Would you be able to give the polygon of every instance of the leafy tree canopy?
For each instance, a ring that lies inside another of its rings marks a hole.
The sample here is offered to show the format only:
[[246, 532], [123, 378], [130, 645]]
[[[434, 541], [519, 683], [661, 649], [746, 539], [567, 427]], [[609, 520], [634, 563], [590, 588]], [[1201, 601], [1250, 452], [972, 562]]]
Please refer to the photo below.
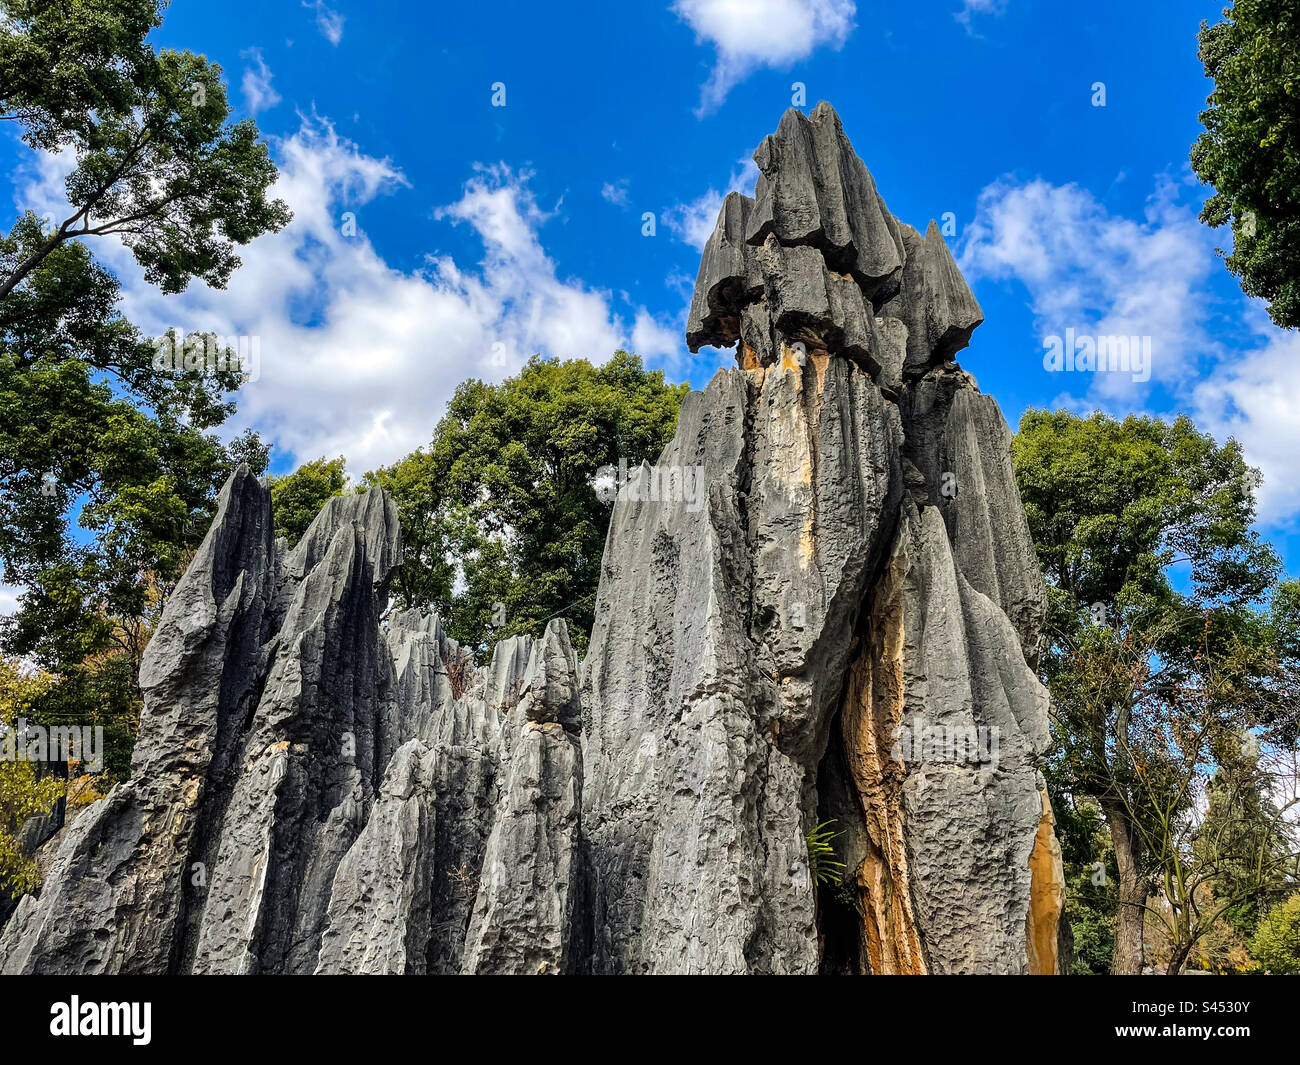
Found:
[[[259, 470], [266, 466], [267, 451], [251, 433], [225, 447], [213, 432], [234, 409], [223, 393], [239, 384], [238, 372], [158, 372], [151, 367], [155, 347], [117, 312], [118, 284], [112, 274], [93, 260], [85, 246], [74, 242], [55, 248], [0, 304], [0, 560], [6, 582], [28, 588], [19, 611], [0, 626], [0, 643], [9, 654], [30, 655], [49, 669], [58, 671], [109, 645], [114, 619], [143, 616], [151, 580], [175, 581], [206, 526], [217, 490], [235, 464], [246, 460]], [[0, 244], [0, 271], [40, 239], [36, 221], [27, 214]]]
[[271, 477], [270, 484], [274, 530], [276, 537], [285, 537], [291, 547], [297, 543], [326, 502], [332, 497], [342, 495], [346, 484], [345, 459], [341, 457], [331, 460], [322, 458], [306, 463], [290, 474]]
[[[1256, 850], [1270, 838], [1266, 832], [1216, 829], [1213, 866], [1194, 802], [1246, 731], [1262, 729], [1275, 743], [1295, 743], [1294, 587], [1276, 584], [1281, 561], [1252, 528], [1258, 472], [1247, 466], [1235, 441], [1220, 445], [1186, 419], [1114, 418], [1030, 410], [1023, 418], [1013, 445], [1013, 459], [1032, 537], [1047, 580], [1049, 608], [1040, 665], [1052, 697], [1055, 748], [1047, 771], [1055, 805], [1068, 810], [1084, 796], [1101, 806], [1110, 832], [1119, 884], [1115, 970], [1128, 973], [1140, 965], [1143, 913], [1157, 875], [1180, 920], [1195, 911], [1217, 869], [1262, 869]], [[1211, 909], [1170, 932], [1174, 968], [1217, 918]], [[1242, 789], [1262, 786], [1256, 774], [1237, 782]], [[1084, 840], [1067, 842], [1066, 852], [1084, 850]], [[1067, 836], [1074, 820], [1064, 817], [1060, 825]], [[1240, 855], [1224, 852], [1241, 843]]]
[[168, 292], [181, 291], [191, 277], [222, 286], [239, 262], [234, 249], [290, 220], [284, 204], [266, 195], [277, 174], [253, 121], [232, 123], [220, 68], [199, 54], [157, 49], [147, 41], [166, 5], [158, 0], [0, 0], [0, 111], [33, 150], [59, 152], [72, 166], [65, 179], [68, 217], [43, 220], [23, 211], [0, 241], [0, 569], [4, 582], [24, 587], [18, 612], [0, 622], [0, 650], [46, 668], [48, 681], [32, 702], [34, 718], [105, 724], [112, 773], [124, 772], [139, 701], [136, 671], [157, 613], [210, 521], [216, 492], [232, 468], [243, 461], [259, 472], [267, 466], [267, 450], [252, 433], [224, 445], [216, 432], [235, 409], [228, 395], [242, 382], [236, 370], [161, 369], [154, 365], [155, 346], [118, 312], [118, 280], [91, 256], [92, 237], [115, 235], [131, 249], [148, 279]]
[[285, 225], [291, 217], [284, 202], [266, 197], [277, 172], [251, 118], [232, 125], [221, 68], [200, 54], [153, 48], [145, 38], [162, 20], [163, 0], [78, 0], [72, 3], [50, 3], [46, 0], [0, 0], [0, 115], [19, 124], [24, 140], [36, 150], [71, 150], [77, 162], [64, 181], [72, 213], [53, 224], [0, 274], [0, 298], [4, 297], [57, 248], [72, 240], [115, 234], [131, 249], [149, 280], [168, 292], [180, 292], [194, 276], [222, 288], [240, 261], [233, 248]]
[[402, 518], [404, 555], [394, 588], [403, 605], [434, 604], [447, 619], [450, 634], [467, 646], [488, 648], [499, 638], [517, 633], [540, 634], [549, 617], [565, 615], [578, 650], [583, 650], [594, 618], [594, 598], [611, 510], [591, 484], [597, 470], [626, 460], [633, 469], [644, 459], [654, 461], [674, 431], [677, 414], [688, 387], [666, 385], [661, 371], [646, 371], [638, 357], [619, 350], [603, 367], [584, 360], [560, 361], [533, 357], [518, 374], [494, 386], [474, 379], [459, 386], [429, 445], [391, 466], [366, 474], [365, 484], [382, 486], [393, 495]]
[[[16, 895], [33, 889], [40, 883], [36, 864], [24, 850], [19, 831], [29, 817], [48, 813], [63, 795], [64, 781], [51, 776], [39, 776], [36, 764], [19, 758], [0, 758], [0, 891]], [[32, 703], [49, 685], [49, 678], [23, 673], [15, 662], [0, 658], [0, 730], [12, 735], [20, 718], [32, 718]]]
[[1191, 150], [1191, 165], [1201, 180], [1217, 190], [1204, 204], [1200, 219], [1213, 227], [1231, 224], [1233, 251], [1225, 261], [1230, 271], [1239, 277], [1243, 292], [1269, 301], [1272, 320], [1281, 327], [1300, 327], [1300, 261], [1294, 251], [1300, 243], [1300, 62], [1300, 10], [1292, 0], [1237, 0], [1224, 10], [1224, 20], [1216, 25], [1201, 24], [1199, 55], [1214, 88], [1200, 117], [1204, 130]]
[[1300, 975], [1300, 892], [1281, 905], [1275, 907], [1262, 918], [1251, 942], [1251, 953], [1259, 966], [1275, 975]]

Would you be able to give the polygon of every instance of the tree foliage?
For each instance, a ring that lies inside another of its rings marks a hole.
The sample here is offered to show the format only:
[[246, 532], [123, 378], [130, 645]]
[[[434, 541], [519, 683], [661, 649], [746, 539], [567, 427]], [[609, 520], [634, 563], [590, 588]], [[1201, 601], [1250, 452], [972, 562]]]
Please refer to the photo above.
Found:
[[291, 546], [296, 544], [329, 499], [343, 494], [346, 483], [346, 465], [343, 456], [329, 461], [323, 457], [304, 464], [290, 474], [270, 477], [270, 486], [274, 531], [276, 537], [285, 537]]
[[1191, 165], [1201, 180], [1216, 190], [1203, 206], [1200, 219], [1213, 227], [1231, 224], [1233, 250], [1225, 262], [1247, 294], [1268, 300], [1273, 321], [1282, 327], [1300, 327], [1300, 263], [1294, 251], [1300, 244], [1300, 71], [1300, 11], [1292, 0], [1235, 0], [1218, 24], [1201, 23], [1199, 57], [1215, 86], [1200, 117], [1204, 130], [1191, 150]]
[[[1147, 899], [1158, 891], [1171, 908], [1156, 919], [1167, 920], [1178, 963], [1215, 922], [1227, 898], [1205, 908], [1206, 890], [1227, 867], [1255, 873], [1236, 886], [1245, 895], [1279, 872], [1273, 860], [1259, 858], [1259, 833], [1226, 830], [1201, 816], [1211, 781], [1248, 733], [1293, 751], [1297, 702], [1289, 585], [1275, 586], [1280, 560], [1252, 528], [1258, 473], [1246, 465], [1236, 442], [1219, 445], [1184, 418], [1173, 421], [1029, 411], [1022, 420], [1012, 453], [1031, 531], [1048, 583], [1048, 613], [1041, 667], [1052, 696], [1055, 747], [1048, 775], [1056, 803], [1068, 808], [1085, 797], [1103, 810], [1109, 831], [1117, 876], [1115, 969], [1125, 973], [1139, 968]], [[1263, 780], [1247, 773], [1238, 784], [1260, 790]]]
[[193, 277], [222, 288], [240, 261], [233, 249], [266, 232], [281, 229], [291, 218], [285, 203], [266, 197], [277, 172], [251, 118], [232, 125], [221, 68], [195, 52], [153, 49], [146, 36], [162, 22], [163, 0], [78, 0], [74, 3], [50, 3], [45, 0], [0, 0], [0, 113], [20, 126], [24, 140], [35, 149], [72, 151], [76, 163], [64, 182], [71, 211], [0, 274], [1, 299], [56, 249], [74, 240], [116, 234], [132, 250], [147, 279], [167, 292], [180, 292]]
[[1067, 879], [1063, 919], [1068, 926], [1071, 949], [1069, 972], [1074, 975], [1106, 975], [1112, 967], [1117, 903], [1117, 873], [1114, 854], [1100, 808], [1094, 800], [1059, 787], [1053, 777], [1053, 766], [1047, 768], [1049, 787], [1052, 791], [1056, 833], [1062, 849], [1062, 860]]
[[[152, 365], [155, 346], [117, 312], [118, 282], [94, 260], [84, 245], [71, 242], [52, 251], [0, 304], [0, 560], [6, 582], [26, 587], [19, 611], [0, 627], [0, 643], [7, 653], [31, 657], [56, 672], [114, 643], [115, 618], [139, 618], [145, 614], [151, 581], [174, 582], [208, 523], [217, 489], [240, 460], [264, 469], [267, 451], [251, 433], [227, 447], [213, 432], [233, 411], [235, 405], [223, 396], [240, 382], [235, 371], [159, 373]], [[40, 238], [36, 221], [28, 214], [0, 244], [0, 271], [17, 260]]]
[[1289, 898], [1284, 904], [1275, 907], [1262, 918], [1251, 942], [1251, 954], [1260, 967], [1275, 975], [1300, 975], [1300, 892]]
[[[0, 759], [0, 892], [19, 894], [32, 890], [40, 883], [36, 865], [21, 843], [20, 830], [29, 817], [49, 813], [64, 793], [64, 781], [52, 776], [38, 774], [37, 764], [19, 759]], [[51, 678], [26, 674], [13, 661], [0, 658], [0, 731], [8, 732], [15, 729], [19, 718], [32, 718], [32, 702], [48, 689]]]
[[239, 462], [264, 470], [268, 451], [251, 432], [225, 445], [216, 433], [235, 408], [230, 396], [243, 380], [237, 370], [161, 370], [154, 364], [155, 346], [118, 312], [119, 281], [90, 254], [94, 237], [116, 236], [129, 247], [149, 280], [168, 292], [181, 291], [192, 277], [220, 287], [239, 263], [234, 249], [290, 220], [284, 204], [266, 195], [277, 173], [252, 121], [232, 123], [220, 68], [199, 54], [155, 48], [147, 39], [166, 7], [158, 0], [0, 0], [0, 114], [33, 150], [57, 153], [71, 165], [64, 182], [69, 207], [66, 217], [44, 220], [25, 210], [0, 242], [0, 576], [23, 590], [18, 611], [0, 622], [0, 650], [48, 670], [31, 706], [33, 719], [105, 726], [110, 774], [125, 774], [140, 701], [136, 676], [141, 655], [162, 604], [210, 521], [218, 488]]
[[391, 466], [366, 474], [365, 484], [385, 487], [395, 499], [402, 520], [404, 552], [393, 590], [404, 605], [434, 604], [446, 617], [450, 634], [468, 647], [489, 648], [497, 639], [517, 633], [540, 635], [550, 617], [565, 616], [580, 654], [594, 619], [594, 598], [611, 510], [591, 484], [597, 470], [625, 459], [633, 469], [644, 459], [653, 461], [671, 437], [686, 386], [665, 385], [662, 371], [647, 372], [637, 356], [620, 351], [599, 368], [584, 360], [560, 361], [533, 357], [518, 374], [496, 385], [470, 379], [458, 388], [429, 445]]

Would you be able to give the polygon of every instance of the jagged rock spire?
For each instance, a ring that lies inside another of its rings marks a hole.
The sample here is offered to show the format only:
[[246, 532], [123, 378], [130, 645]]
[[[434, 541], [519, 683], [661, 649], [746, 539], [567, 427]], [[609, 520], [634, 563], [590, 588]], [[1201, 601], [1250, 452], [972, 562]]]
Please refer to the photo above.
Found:
[[[708, 488], [708, 509], [694, 515], [620, 498], [611, 527], [583, 687], [587, 750], [582, 831], [589, 850], [593, 966], [602, 971], [775, 972], [1021, 972], [1054, 970], [1061, 873], [1037, 765], [1047, 745], [1047, 696], [1032, 668], [1046, 600], [1009, 457], [1010, 435], [995, 405], [952, 360], [983, 317], [935, 224], [922, 236], [892, 216], [827, 103], [808, 116], [791, 109], [754, 155], [761, 172], [754, 198], [729, 194], [704, 251], [687, 326], [689, 347], [737, 345], [738, 370], [720, 372], [704, 392], [688, 396], [660, 466], [697, 466]], [[833, 820], [846, 873], [842, 891], [819, 886], [803, 840], [814, 825]], [[960, 740], [981, 748], [971, 758], [948, 744]]]
[[[704, 249], [687, 326], [687, 342], [692, 352], [704, 345], [727, 347], [741, 340], [740, 365], [769, 365], [776, 357], [768, 333], [773, 328], [784, 338], [863, 360], [879, 383], [898, 384], [904, 374], [914, 378], [963, 349], [984, 317], [933, 220], [924, 238], [891, 215], [864, 164], [854, 151], [833, 108], [823, 101], [808, 117], [791, 108], [753, 156], [761, 171], [753, 200], [735, 191], [725, 199], [716, 227]], [[895, 336], [879, 337], [876, 325], [886, 317], [907, 328], [901, 360]]]

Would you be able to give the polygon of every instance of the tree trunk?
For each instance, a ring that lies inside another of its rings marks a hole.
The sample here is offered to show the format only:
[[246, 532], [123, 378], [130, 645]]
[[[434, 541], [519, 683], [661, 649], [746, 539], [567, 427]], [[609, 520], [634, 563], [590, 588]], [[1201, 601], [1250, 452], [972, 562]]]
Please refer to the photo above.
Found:
[[1179, 975], [1193, 944], [1189, 941], [1182, 944], [1175, 944], [1166, 971], [1166, 975]]
[[1117, 910], [1115, 939], [1111, 975], [1140, 975], [1143, 967], [1143, 936], [1147, 895], [1145, 878], [1140, 875], [1140, 842], [1136, 837], [1123, 803], [1117, 800], [1102, 800], [1101, 804], [1110, 829], [1119, 877], [1119, 905]]

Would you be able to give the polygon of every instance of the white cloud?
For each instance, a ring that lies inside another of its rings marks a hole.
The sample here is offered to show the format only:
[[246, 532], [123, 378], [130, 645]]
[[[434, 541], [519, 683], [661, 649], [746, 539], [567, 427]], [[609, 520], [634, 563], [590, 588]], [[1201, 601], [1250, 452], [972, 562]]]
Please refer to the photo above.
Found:
[[640, 355], [645, 362], [656, 361], [674, 376], [686, 366], [687, 360], [683, 337], [685, 320], [666, 322], [656, 318], [642, 307], [636, 314], [631, 340], [631, 350]]
[[629, 206], [629, 184], [628, 179], [624, 178], [612, 183], [608, 182], [603, 184], [601, 191], [601, 197], [615, 206], [625, 207]]
[[242, 79], [242, 89], [249, 114], [253, 115], [276, 106], [282, 99], [272, 86], [272, 73], [263, 58], [260, 49], [252, 48], [241, 52], [241, 57], [252, 60], [252, 65], [245, 68]]
[[[1269, 322], [1262, 303], [1242, 298], [1228, 309], [1242, 324], [1225, 342], [1223, 329], [1207, 327], [1208, 308], [1215, 302], [1208, 283], [1223, 266], [1214, 249], [1215, 234], [1198, 222], [1195, 207], [1177, 203], [1177, 187], [1162, 179], [1146, 204], [1142, 222], [1111, 214], [1090, 192], [1075, 185], [1056, 186], [1038, 179], [1021, 185], [1003, 178], [981, 192], [975, 218], [964, 235], [959, 264], [969, 280], [1016, 280], [1025, 286], [1039, 333], [1016, 358], [1031, 372], [1042, 372], [1041, 336], [1071, 329], [1096, 335], [1150, 335], [1153, 339], [1153, 379], [1164, 384], [1178, 407], [1221, 442], [1232, 436], [1242, 444], [1248, 461], [1264, 474], [1258, 498], [1260, 522], [1274, 526], [1293, 525], [1300, 514], [1300, 479], [1294, 474], [1295, 455], [1300, 452], [1300, 420], [1295, 397], [1300, 394], [1300, 334], [1279, 330]], [[1083, 413], [1100, 407], [1118, 415], [1137, 409], [1164, 415], [1177, 412], [1152, 408], [1150, 392], [1123, 374], [1062, 374], [1062, 391], [1050, 404]]]
[[1222, 365], [1195, 388], [1191, 414], [1201, 430], [1212, 432], [1218, 441], [1232, 435], [1242, 444], [1249, 461], [1260, 468], [1263, 475], [1258, 501], [1260, 521], [1266, 524], [1293, 525], [1300, 510], [1300, 479], [1296, 472], [1296, 457], [1300, 452], [1300, 419], [1297, 415], [1297, 398], [1300, 394], [1300, 333], [1280, 331], [1268, 321], [1262, 304], [1254, 304], [1249, 322], [1264, 346], [1246, 353], [1231, 365]]
[[[367, 211], [376, 198], [401, 186], [405, 179], [391, 161], [367, 156], [322, 119], [304, 117], [300, 131], [273, 144], [280, 175], [274, 190], [295, 212], [287, 229], [261, 238], [240, 252], [244, 263], [224, 291], [195, 283], [181, 295], [168, 296], [146, 283], [126, 248], [107, 240], [95, 243], [95, 251], [123, 280], [123, 312], [153, 336], [171, 327], [261, 338], [261, 378], [242, 387], [230, 432], [252, 425], [299, 460], [344, 454], [353, 473], [391, 462], [427, 441], [457, 383], [471, 376], [497, 381], [513, 372], [533, 353], [604, 361], [620, 346], [649, 345], [649, 355], [671, 356], [665, 332], [641, 311], [631, 329], [612, 308], [612, 295], [559, 276], [538, 235], [547, 218], [529, 190], [528, 176], [501, 165], [475, 169], [458, 200], [434, 213], [437, 220], [471, 229], [485, 250], [479, 264], [469, 268], [446, 255], [432, 257], [416, 272], [403, 272], [387, 265], [365, 235]], [[61, 167], [47, 156], [21, 196], [25, 202], [62, 204]], [[342, 234], [343, 212], [355, 214], [357, 235]]]
[[322, 0], [303, 0], [302, 6], [315, 12], [316, 25], [321, 34], [333, 45], [337, 46], [342, 41], [345, 16], [330, 7]]
[[757, 66], [783, 67], [808, 56], [820, 45], [840, 48], [854, 28], [855, 0], [675, 0], [672, 11], [695, 31], [698, 41], [713, 43], [717, 54], [713, 72], [702, 90], [700, 113], [712, 111], [722, 103], [729, 91]]
[[713, 231], [725, 196], [734, 190], [752, 196], [759, 174], [758, 168], [752, 159], [745, 158], [739, 161], [730, 178], [725, 193], [711, 187], [700, 196], [689, 202], [672, 206], [664, 212], [664, 222], [678, 239], [692, 246], [698, 251], [702, 251]]
[[26, 590], [21, 587], [0, 584], [0, 616], [12, 615], [18, 608], [18, 597]]
[[[1150, 336], [1152, 340], [1152, 379], [1183, 393], [1198, 373], [1198, 358], [1215, 348], [1205, 333], [1206, 302], [1202, 290], [1212, 270], [1221, 269], [1215, 258], [1213, 234], [1198, 222], [1195, 208], [1178, 203], [1178, 185], [1162, 179], [1147, 201], [1142, 222], [1113, 214], [1090, 192], [1074, 184], [1059, 186], [1038, 179], [1019, 185], [1005, 178], [983, 189], [978, 199], [976, 216], [963, 235], [960, 265], [969, 281], [1018, 279], [1027, 289], [1041, 339], [1050, 335], [1063, 336], [1067, 329], [1096, 336]], [[1092, 374], [1090, 386], [1066, 377], [1066, 387], [1086, 387], [1106, 397], [1132, 399], [1145, 387], [1126, 374]], [[1026, 348], [1025, 363], [1041, 370], [1043, 348]]]
[[999, 15], [1005, 12], [1007, 0], [963, 0], [963, 9], [954, 15], [955, 19], [965, 27], [968, 33], [974, 34], [972, 23], [973, 16], [977, 14]]

